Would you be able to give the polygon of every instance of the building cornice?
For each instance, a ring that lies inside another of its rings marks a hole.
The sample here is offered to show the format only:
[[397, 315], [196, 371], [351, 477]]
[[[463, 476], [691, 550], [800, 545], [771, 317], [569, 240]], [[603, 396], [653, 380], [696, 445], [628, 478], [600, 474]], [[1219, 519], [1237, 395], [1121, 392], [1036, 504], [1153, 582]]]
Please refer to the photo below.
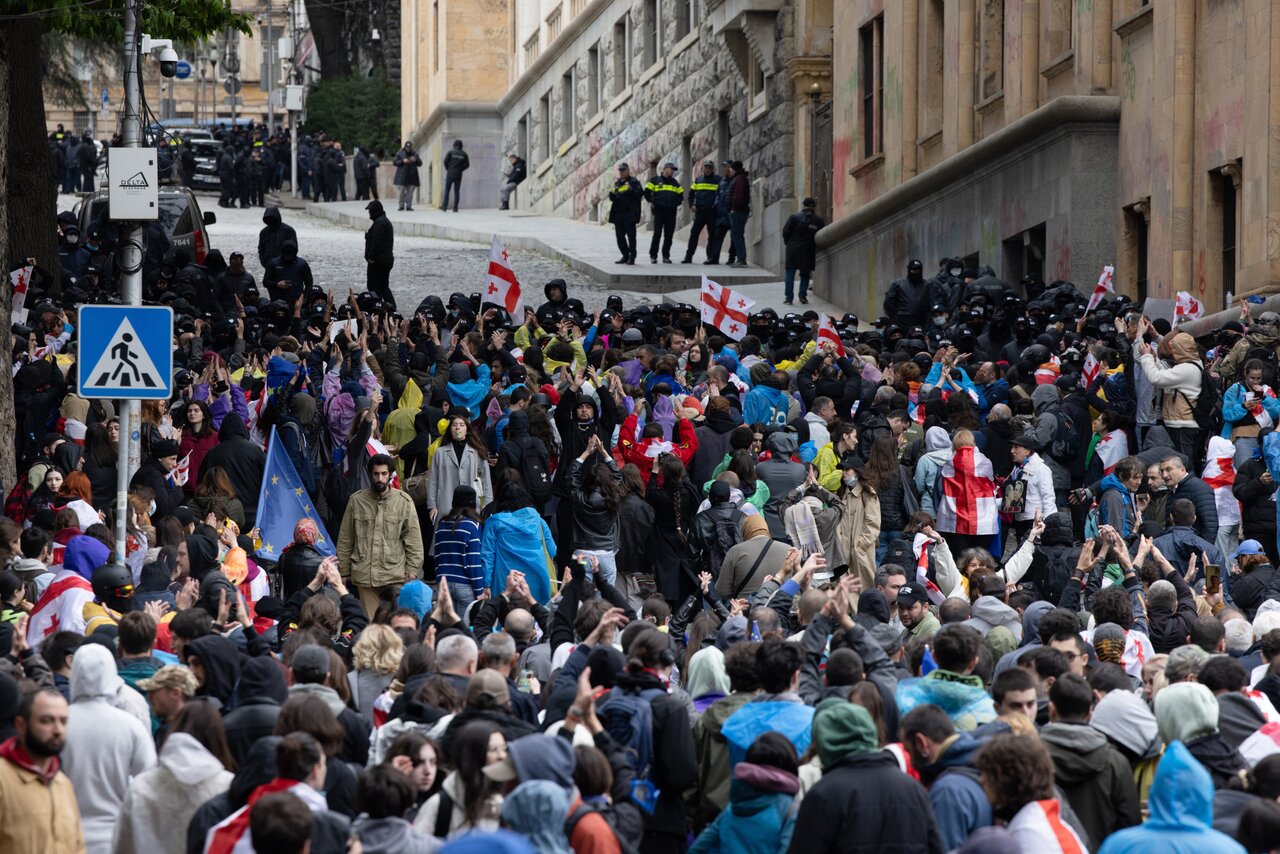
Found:
[[1118, 123], [1122, 100], [1117, 96], [1093, 95], [1071, 95], [1059, 97], [890, 190], [819, 231], [816, 236], [817, 247], [826, 250], [878, 223], [904, 208], [972, 173], [993, 160], [1022, 146], [1066, 123]]
[[497, 110], [504, 115], [558, 59], [557, 48], [568, 44], [585, 30], [612, 4], [612, 0], [593, 0], [587, 6], [567, 23], [558, 36], [543, 49], [537, 58], [513, 83], [506, 93], [497, 103]]
[[416, 147], [420, 146], [446, 118], [453, 116], [499, 116], [498, 104], [493, 102], [445, 101], [436, 105], [424, 120], [411, 132], [410, 137]]

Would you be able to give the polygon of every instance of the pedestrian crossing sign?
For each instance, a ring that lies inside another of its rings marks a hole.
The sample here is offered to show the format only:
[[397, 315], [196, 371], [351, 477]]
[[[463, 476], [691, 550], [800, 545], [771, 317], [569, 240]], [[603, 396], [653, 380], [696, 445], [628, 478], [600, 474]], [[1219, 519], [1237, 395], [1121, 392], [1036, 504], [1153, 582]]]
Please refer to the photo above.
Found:
[[79, 347], [77, 358], [77, 386], [81, 397], [96, 399], [168, 399], [172, 393], [173, 348], [172, 343], [173, 313], [170, 307], [117, 306], [95, 306], [80, 307], [78, 318]]

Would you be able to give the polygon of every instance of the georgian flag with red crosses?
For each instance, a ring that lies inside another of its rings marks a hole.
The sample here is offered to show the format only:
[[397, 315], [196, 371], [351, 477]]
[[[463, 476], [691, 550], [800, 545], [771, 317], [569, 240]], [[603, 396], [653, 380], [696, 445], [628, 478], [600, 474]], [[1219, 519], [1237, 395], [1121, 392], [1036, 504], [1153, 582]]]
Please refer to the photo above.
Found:
[[493, 303], [504, 307], [516, 325], [524, 322], [524, 306], [521, 288], [512, 267], [509, 262], [509, 257], [498, 236], [494, 233], [491, 243], [491, 254], [488, 266], [486, 287], [482, 302]]
[[740, 340], [746, 335], [748, 324], [748, 316], [755, 301], [715, 282], [703, 275], [700, 298], [700, 312], [702, 321], [713, 326], [734, 340]]

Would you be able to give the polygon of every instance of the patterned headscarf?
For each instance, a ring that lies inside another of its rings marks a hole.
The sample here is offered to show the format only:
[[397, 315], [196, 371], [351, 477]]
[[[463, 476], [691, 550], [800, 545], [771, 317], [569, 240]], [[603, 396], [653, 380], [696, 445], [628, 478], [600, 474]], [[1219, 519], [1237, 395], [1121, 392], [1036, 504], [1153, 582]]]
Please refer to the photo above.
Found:
[[293, 539], [295, 544], [304, 545], [314, 545], [318, 538], [319, 534], [318, 527], [315, 521], [309, 518], [303, 518], [296, 523], [293, 533]]

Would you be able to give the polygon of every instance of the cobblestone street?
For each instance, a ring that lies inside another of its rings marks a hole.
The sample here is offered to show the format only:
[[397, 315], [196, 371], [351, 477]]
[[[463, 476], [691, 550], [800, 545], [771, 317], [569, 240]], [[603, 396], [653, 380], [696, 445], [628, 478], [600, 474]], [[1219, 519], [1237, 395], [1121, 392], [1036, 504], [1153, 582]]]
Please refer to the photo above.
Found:
[[[395, 242], [396, 261], [390, 283], [401, 307], [414, 306], [433, 292], [446, 300], [453, 291], [479, 292], [484, 284], [489, 246], [430, 238], [397, 235]], [[335, 290], [335, 298], [349, 286], [358, 292], [364, 289], [366, 276], [363, 233], [294, 210], [282, 209], [282, 218], [298, 232], [299, 254], [309, 262], [317, 285]], [[542, 285], [551, 278], [564, 278], [573, 296], [580, 298], [589, 309], [602, 307], [608, 291], [560, 262], [534, 253], [511, 251], [515, 271], [526, 291], [526, 299], [535, 306], [542, 302]], [[226, 255], [237, 249], [245, 253], [246, 267], [261, 281], [262, 270], [256, 258], [257, 235], [262, 226], [262, 208], [218, 209], [216, 196], [199, 194], [202, 209], [216, 212], [218, 220], [210, 229], [212, 245]]]

